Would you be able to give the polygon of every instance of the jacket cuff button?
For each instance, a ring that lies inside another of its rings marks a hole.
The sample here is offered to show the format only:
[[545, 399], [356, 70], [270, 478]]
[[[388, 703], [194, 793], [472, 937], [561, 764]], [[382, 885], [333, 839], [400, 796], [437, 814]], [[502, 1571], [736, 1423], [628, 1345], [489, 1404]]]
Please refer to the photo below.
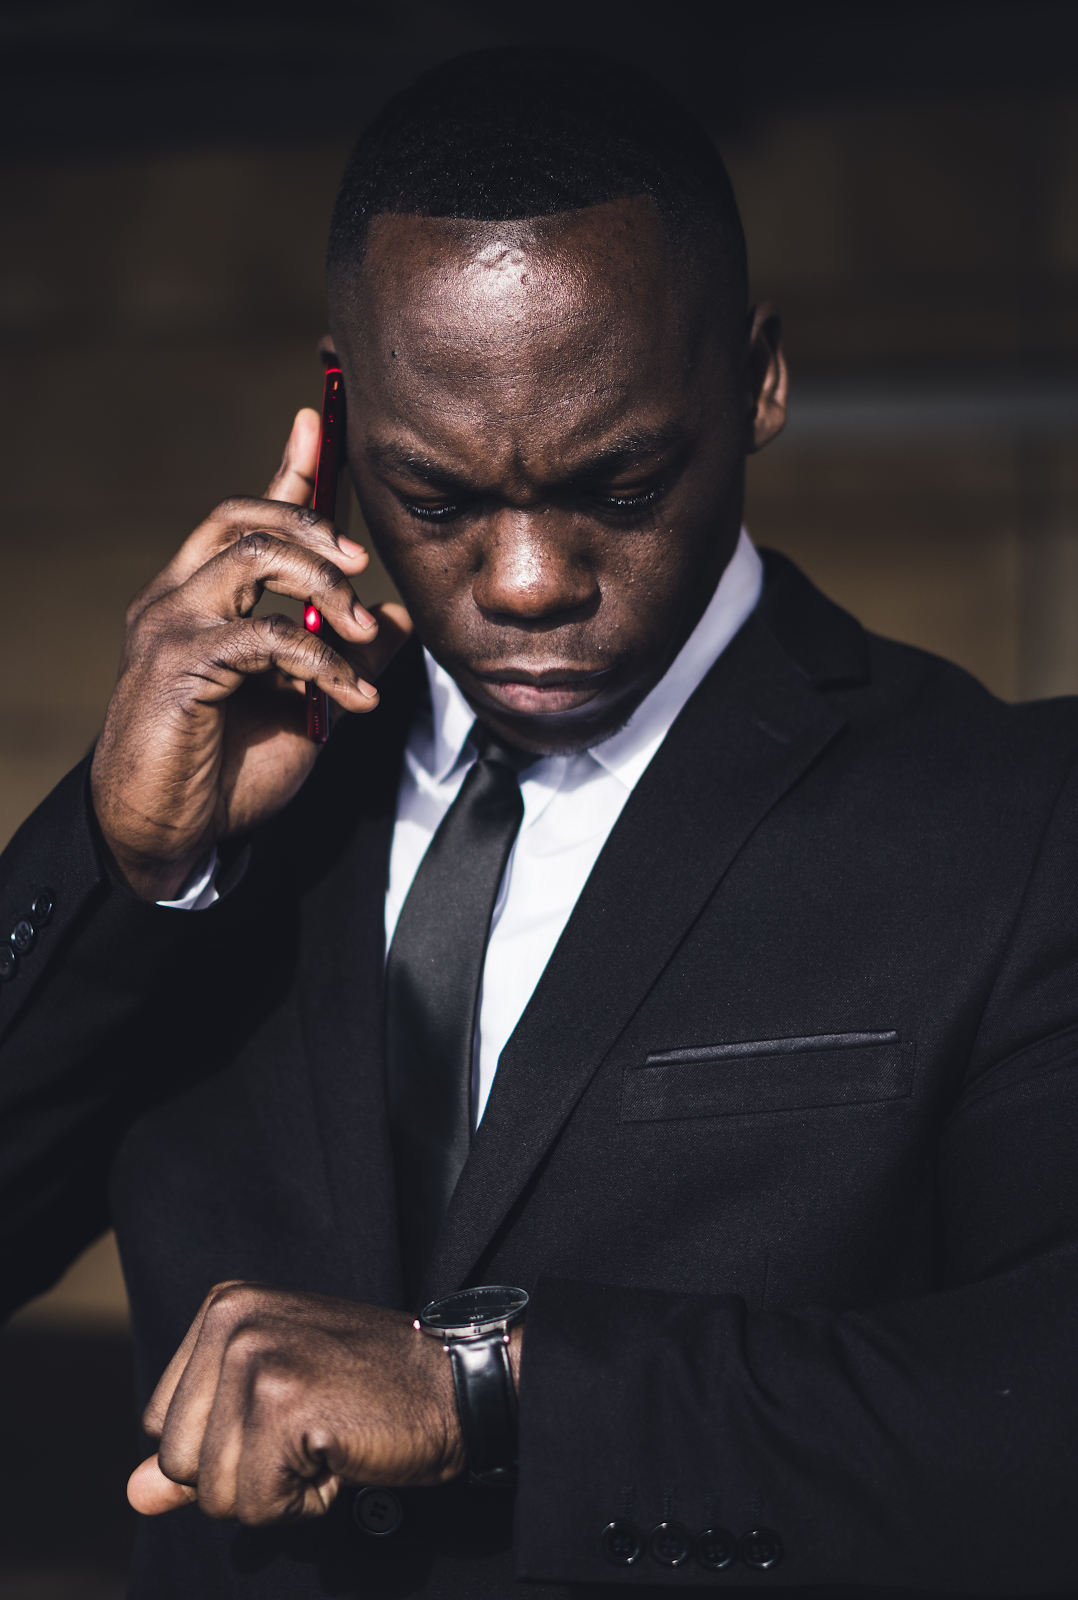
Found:
[[782, 1560], [784, 1552], [782, 1541], [777, 1533], [767, 1528], [759, 1528], [744, 1534], [739, 1543], [739, 1553], [746, 1566], [758, 1570], [766, 1570], [776, 1565]]
[[649, 1540], [649, 1551], [652, 1558], [657, 1564], [670, 1567], [680, 1566], [687, 1560], [692, 1551], [692, 1539], [687, 1529], [679, 1523], [671, 1521], [663, 1521], [652, 1530]]
[[695, 1547], [695, 1556], [699, 1564], [707, 1570], [721, 1571], [733, 1564], [738, 1552], [738, 1543], [733, 1534], [722, 1528], [708, 1528], [698, 1536]]
[[32, 949], [36, 939], [34, 925], [27, 916], [21, 916], [14, 922], [9, 938], [10, 945], [16, 956], [24, 956]]
[[390, 1490], [382, 1488], [367, 1488], [360, 1491], [353, 1503], [353, 1515], [356, 1523], [367, 1535], [386, 1536], [395, 1533], [403, 1522], [404, 1512], [399, 1498]]
[[640, 1531], [632, 1521], [622, 1518], [610, 1522], [603, 1531], [600, 1538], [601, 1546], [606, 1559], [614, 1565], [623, 1566], [633, 1565], [640, 1557], [643, 1546]]
[[0, 943], [0, 983], [7, 983], [15, 976], [17, 965], [16, 954], [9, 944]]
[[30, 907], [30, 918], [36, 932], [45, 926], [50, 919], [54, 908], [55, 900], [52, 890], [47, 888], [40, 888], [35, 894]]

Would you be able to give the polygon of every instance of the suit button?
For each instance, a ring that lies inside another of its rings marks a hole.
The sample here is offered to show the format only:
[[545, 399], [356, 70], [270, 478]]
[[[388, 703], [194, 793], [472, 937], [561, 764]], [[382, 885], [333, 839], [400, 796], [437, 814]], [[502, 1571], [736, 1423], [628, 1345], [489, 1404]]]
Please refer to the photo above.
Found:
[[397, 1531], [403, 1520], [403, 1509], [399, 1499], [391, 1490], [376, 1488], [366, 1488], [358, 1494], [353, 1504], [353, 1515], [359, 1527], [368, 1534], [379, 1536], [389, 1535]]
[[652, 1559], [661, 1565], [675, 1567], [684, 1563], [688, 1558], [692, 1549], [692, 1539], [687, 1530], [680, 1523], [669, 1521], [660, 1523], [652, 1531], [649, 1541], [649, 1551]]
[[25, 955], [31, 950], [35, 942], [35, 934], [34, 925], [26, 915], [17, 919], [13, 926], [10, 936], [10, 944], [17, 955]]
[[766, 1570], [778, 1564], [784, 1555], [782, 1542], [778, 1534], [772, 1530], [765, 1528], [760, 1528], [751, 1531], [742, 1536], [739, 1545], [739, 1553], [745, 1565], [758, 1570]]
[[696, 1542], [695, 1551], [696, 1559], [704, 1569], [717, 1571], [723, 1570], [732, 1564], [737, 1554], [737, 1541], [731, 1533], [721, 1528], [710, 1528], [700, 1534]]
[[46, 887], [37, 891], [31, 904], [30, 915], [35, 931], [40, 929], [50, 920], [54, 907], [54, 897], [52, 891]]
[[14, 977], [17, 967], [17, 961], [15, 953], [10, 945], [0, 944], [0, 983], [8, 982]]
[[601, 1544], [607, 1560], [616, 1565], [629, 1566], [637, 1562], [642, 1550], [642, 1541], [639, 1529], [629, 1519], [616, 1519], [607, 1525], [601, 1536]]

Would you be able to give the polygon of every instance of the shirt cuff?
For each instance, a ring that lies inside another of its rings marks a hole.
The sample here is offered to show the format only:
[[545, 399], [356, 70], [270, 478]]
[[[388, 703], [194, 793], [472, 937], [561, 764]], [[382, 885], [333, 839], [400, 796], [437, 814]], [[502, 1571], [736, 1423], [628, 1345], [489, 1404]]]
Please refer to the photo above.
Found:
[[194, 868], [183, 886], [180, 896], [176, 899], [157, 901], [158, 906], [187, 911], [200, 911], [208, 908], [220, 898], [215, 883], [218, 861], [216, 847]]

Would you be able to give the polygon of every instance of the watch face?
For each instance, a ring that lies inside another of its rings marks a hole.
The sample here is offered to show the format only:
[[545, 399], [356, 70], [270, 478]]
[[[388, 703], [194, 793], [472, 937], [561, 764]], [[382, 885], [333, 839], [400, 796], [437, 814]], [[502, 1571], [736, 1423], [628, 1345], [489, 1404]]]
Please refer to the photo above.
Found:
[[449, 1331], [466, 1329], [478, 1332], [487, 1326], [518, 1321], [527, 1307], [528, 1295], [521, 1289], [508, 1286], [484, 1286], [460, 1291], [430, 1303], [421, 1313], [421, 1321], [425, 1327], [435, 1331]]

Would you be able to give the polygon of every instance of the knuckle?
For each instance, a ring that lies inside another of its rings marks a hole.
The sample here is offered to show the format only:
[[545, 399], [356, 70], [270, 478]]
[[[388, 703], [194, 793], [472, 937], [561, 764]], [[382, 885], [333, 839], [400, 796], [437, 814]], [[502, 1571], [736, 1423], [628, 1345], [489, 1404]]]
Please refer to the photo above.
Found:
[[241, 535], [230, 548], [236, 560], [252, 563], [262, 561], [277, 542], [266, 530], [252, 530]]
[[283, 613], [275, 612], [254, 619], [255, 630], [270, 650], [294, 643], [298, 635], [304, 632], [294, 620]]
[[231, 523], [235, 522], [246, 514], [252, 503], [250, 497], [240, 496], [228, 496], [215, 507], [210, 520]]
[[265, 1329], [251, 1321], [245, 1321], [231, 1331], [223, 1359], [231, 1366], [248, 1367], [258, 1367], [274, 1350], [275, 1336], [272, 1330]]
[[348, 581], [335, 564], [327, 559], [319, 559], [317, 566], [317, 575], [323, 589], [330, 591], [336, 591], [348, 585]]
[[215, 1298], [233, 1295], [238, 1291], [249, 1291], [254, 1287], [246, 1280], [222, 1280], [212, 1286], [206, 1297], [207, 1301], [212, 1302]]
[[220, 1284], [210, 1291], [204, 1321], [214, 1327], [231, 1325], [251, 1314], [256, 1303], [257, 1294], [253, 1287], [242, 1282]]
[[299, 1377], [263, 1348], [251, 1378], [249, 1393], [249, 1403], [254, 1410], [278, 1418], [287, 1416], [301, 1399], [304, 1388]]
[[244, 1280], [225, 1281], [211, 1289], [212, 1304], [217, 1307], [233, 1309], [239, 1308], [246, 1312], [256, 1301], [260, 1292], [257, 1286]]

